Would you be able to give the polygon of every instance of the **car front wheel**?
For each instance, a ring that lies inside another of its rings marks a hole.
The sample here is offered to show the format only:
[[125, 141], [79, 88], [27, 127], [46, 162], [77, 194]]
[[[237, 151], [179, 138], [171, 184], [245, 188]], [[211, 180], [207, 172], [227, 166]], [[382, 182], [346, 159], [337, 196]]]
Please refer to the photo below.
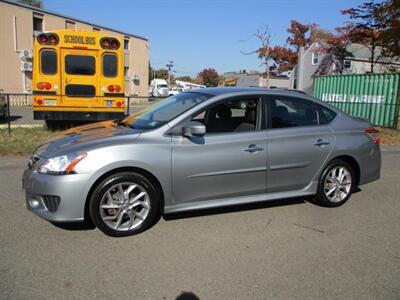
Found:
[[92, 220], [95, 225], [102, 231], [109, 236], [120, 237], [132, 235], [139, 233], [152, 226], [159, 212], [159, 194], [157, 190], [147, 178], [139, 174], [123, 172], [112, 175], [108, 177], [98, 184], [92, 195], [89, 207]]
[[318, 191], [316, 197], [317, 202], [321, 205], [331, 207], [335, 207], [339, 206], [343, 204], [350, 198], [354, 185], [354, 172], [352, 166], [346, 162], [338, 159], [332, 161], [327, 165], [322, 174], [319, 181]]

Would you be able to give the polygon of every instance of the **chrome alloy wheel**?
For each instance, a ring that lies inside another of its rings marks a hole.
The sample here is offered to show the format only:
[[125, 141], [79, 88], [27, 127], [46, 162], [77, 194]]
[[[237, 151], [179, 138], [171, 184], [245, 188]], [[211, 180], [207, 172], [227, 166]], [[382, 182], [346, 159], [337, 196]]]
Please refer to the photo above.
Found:
[[110, 188], [107, 191], [103, 196], [100, 203], [100, 215], [104, 223], [113, 230], [122, 231], [129, 231], [141, 225], [145, 220], [150, 210], [150, 199], [148, 194], [144, 188], [138, 184], [130, 182], [122, 182], [114, 185]]
[[331, 170], [328, 174], [325, 179], [324, 186], [324, 192], [328, 200], [334, 203], [337, 203], [343, 201], [349, 195], [351, 191], [352, 181], [352, 177], [350, 171], [345, 167], [341, 166], [337, 166]]

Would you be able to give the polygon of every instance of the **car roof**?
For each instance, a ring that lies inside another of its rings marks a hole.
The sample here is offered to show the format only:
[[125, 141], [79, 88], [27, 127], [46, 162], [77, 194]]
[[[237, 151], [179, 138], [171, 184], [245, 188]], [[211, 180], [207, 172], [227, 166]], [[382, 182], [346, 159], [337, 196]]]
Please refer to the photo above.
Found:
[[303, 95], [307, 95], [303, 92], [298, 90], [293, 90], [281, 88], [272, 88], [250, 87], [214, 87], [212, 88], [203, 88], [191, 90], [190, 92], [197, 92], [211, 95], [216, 96], [225, 94], [244, 93], [248, 92], [249, 93], [256, 93], [258, 92], [264, 94], [273, 94], [280, 93], [278, 94], [297, 95], [301, 94]]

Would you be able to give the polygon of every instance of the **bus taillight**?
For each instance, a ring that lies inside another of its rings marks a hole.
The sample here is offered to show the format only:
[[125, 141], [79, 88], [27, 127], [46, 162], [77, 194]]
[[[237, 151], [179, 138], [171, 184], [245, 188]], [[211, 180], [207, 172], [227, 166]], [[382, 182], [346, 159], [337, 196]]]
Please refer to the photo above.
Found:
[[41, 34], [39, 37], [39, 40], [41, 44], [43, 44], [47, 43], [47, 36], [45, 34]]
[[120, 43], [117, 39], [113, 38], [102, 38], [100, 42], [102, 48], [105, 49], [110, 49], [115, 50], [119, 49], [120, 45]]
[[59, 41], [58, 35], [57, 35], [53, 33], [45, 33], [38, 35], [37, 39], [40, 44], [53, 45], [57, 45]]
[[50, 90], [52, 86], [51, 83], [47, 82], [40, 82], [38, 83], [37, 84], [37, 88], [40, 90], [45, 90], [43, 89]]
[[111, 48], [116, 49], [120, 46], [119, 45], [118, 41], [114, 39], [114, 40], [111, 41]]
[[55, 44], [57, 41], [56, 37], [52, 35], [50, 35], [49, 38], [49, 43], [51, 44]]
[[108, 91], [111, 92], [120, 92], [121, 90], [121, 86], [117, 85], [109, 85], [108, 87]]

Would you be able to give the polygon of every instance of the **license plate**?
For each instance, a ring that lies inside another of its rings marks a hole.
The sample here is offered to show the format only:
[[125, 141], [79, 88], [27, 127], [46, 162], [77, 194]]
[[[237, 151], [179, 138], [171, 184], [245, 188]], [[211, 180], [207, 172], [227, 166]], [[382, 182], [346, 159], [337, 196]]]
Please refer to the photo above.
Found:
[[56, 100], [44, 100], [44, 105], [47, 106], [55, 106], [56, 104]]

